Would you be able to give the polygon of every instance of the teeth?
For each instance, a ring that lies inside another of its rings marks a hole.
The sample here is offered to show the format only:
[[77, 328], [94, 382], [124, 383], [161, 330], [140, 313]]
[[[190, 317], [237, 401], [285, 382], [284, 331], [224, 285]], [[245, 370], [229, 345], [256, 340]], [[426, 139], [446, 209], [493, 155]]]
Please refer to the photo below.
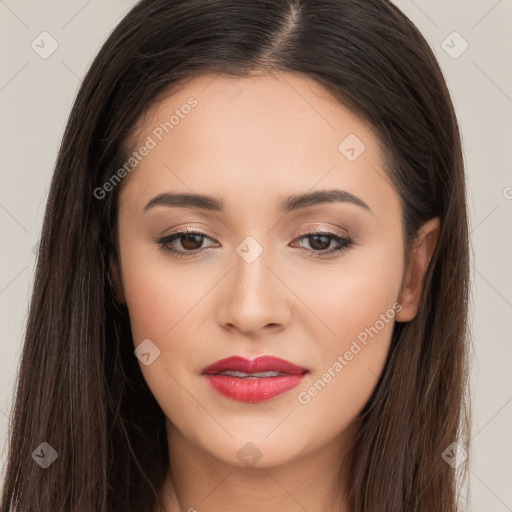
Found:
[[234, 377], [251, 379], [260, 378], [275, 377], [280, 376], [285, 374], [281, 372], [272, 371], [262, 372], [250, 373], [246, 373], [235, 371], [225, 371], [218, 374], [219, 375], [226, 375]]

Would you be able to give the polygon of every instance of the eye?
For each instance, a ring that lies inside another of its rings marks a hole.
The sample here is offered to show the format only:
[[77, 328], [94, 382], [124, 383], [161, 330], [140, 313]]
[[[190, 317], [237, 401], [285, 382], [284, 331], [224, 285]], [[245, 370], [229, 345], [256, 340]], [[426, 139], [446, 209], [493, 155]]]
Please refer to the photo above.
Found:
[[[306, 251], [310, 253], [314, 257], [320, 257], [346, 250], [351, 247], [354, 243], [353, 239], [347, 236], [343, 236], [336, 233], [328, 232], [315, 232], [313, 233], [308, 233], [298, 238], [298, 240], [306, 240], [311, 248], [305, 248]], [[332, 248], [333, 242], [334, 244], [334, 248]]]
[[[213, 240], [202, 232], [191, 230], [185, 230], [170, 234], [155, 240], [162, 250], [176, 257], [181, 258], [187, 257], [191, 258], [199, 256], [206, 248], [201, 246], [206, 239]], [[329, 232], [312, 232], [300, 236], [297, 240], [307, 240], [311, 248], [305, 248], [301, 248], [315, 257], [327, 256], [345, 250], [356, 244], [352, 238], [335, 233]], [[331, 247], [334, 242], [334, 248]], [[176, 248], [177, 245], [182, 247]]]
[[[157, 240], [157, 242], [163, 251], [171, 253], [178, 258], [187, 257], [196, 257], [205, 249], [201, 247], [204, 240], [206, 239], [213, 240], [205, 234], [198, 231], [190, 230], [185, 230], [168, 235], [167, 235]], [[180, 245], [181, 249], [174, 248], [176, 245]]]

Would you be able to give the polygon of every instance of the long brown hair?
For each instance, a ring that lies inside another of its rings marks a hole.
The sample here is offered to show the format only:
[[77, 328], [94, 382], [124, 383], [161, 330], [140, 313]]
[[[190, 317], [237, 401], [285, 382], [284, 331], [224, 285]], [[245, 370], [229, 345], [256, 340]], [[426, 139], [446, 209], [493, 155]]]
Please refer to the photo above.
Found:
[[[437, 215], [441, 220], [440, 237], [426, 275], [419, 313], [412, 322], [396, 323], [386, 367], [364, 412], [348, 462], [348, 496], [351, 512], [452, 512], [457, 510], [458, 481], [454, 467], [441, 455], [455, 440], [468, 448], [468, 318], [469, 256], [464, 169], [457, 121], [444, 78], [430, 47], [410, 20], [387, 0], [142, 0], [125, 16], [101, 48], [82, 83], [70, 115], [56, 163], [44, 220], [10, 431], [10, 442], [0, 512], [59, 511], [153, 511], [169, 463], [163, 414], [145, 382], [135, 357], [127, 309], [116, 304], [108, 259], [115, 251], [112, 234], [115, 228], [118, 187], [101, 199], [94, 194], [127, 160], [130, 140], [137, 122], [162, 93], [170, 92], [181, 80], [211, 72], [243, 77], [256, 70], [296, 72], [314, 79], [375, 128], [387, 156], [389, 176], [401, 197], [404, 223], [404, 248], [408, 251], [421, 224]], [[59, 453], [56, 461], [45, 470], [33, 461], [32, 453], [45, 441]]]

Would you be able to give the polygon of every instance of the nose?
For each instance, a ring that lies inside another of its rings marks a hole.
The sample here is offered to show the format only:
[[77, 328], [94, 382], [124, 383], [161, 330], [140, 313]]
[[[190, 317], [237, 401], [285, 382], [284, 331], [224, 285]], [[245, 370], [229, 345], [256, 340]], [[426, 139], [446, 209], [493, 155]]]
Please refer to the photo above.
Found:
[[266, 334], [270, 331], [276, 332], [281, 330], [288, 324], [291, 314], [290, 301], [293, 295], [286, 285], [286, 277], [284, 273], [276, 263], [272, 262], [267, 251], [263, 251], [255, 260], [245, 259], [236, 253], [233, 259], [233, 267], [225, 279], [223, 286], [219, 291], [221, 297], [219, 307], [217, 311], [217, 320], [222, 327], [231, 330], [236, 330], [240, 333], [253, 338], [258, 338]]

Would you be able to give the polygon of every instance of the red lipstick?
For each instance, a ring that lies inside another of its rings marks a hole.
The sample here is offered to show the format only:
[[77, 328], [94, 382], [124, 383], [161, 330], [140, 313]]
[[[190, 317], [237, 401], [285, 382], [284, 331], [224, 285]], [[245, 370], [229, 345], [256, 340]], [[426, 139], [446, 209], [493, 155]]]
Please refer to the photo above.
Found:
[[204, 368], [201, 373], [213, 389], [223, 395], [236, 400], [254, 403], [265, 401], [282, 394], [296, 387], [301, 382], [308, 370], [283, 359], [270, 356], [261, 356], [251, 359], [244, 358], [239, 356], [232, 356], [218, 361]]

